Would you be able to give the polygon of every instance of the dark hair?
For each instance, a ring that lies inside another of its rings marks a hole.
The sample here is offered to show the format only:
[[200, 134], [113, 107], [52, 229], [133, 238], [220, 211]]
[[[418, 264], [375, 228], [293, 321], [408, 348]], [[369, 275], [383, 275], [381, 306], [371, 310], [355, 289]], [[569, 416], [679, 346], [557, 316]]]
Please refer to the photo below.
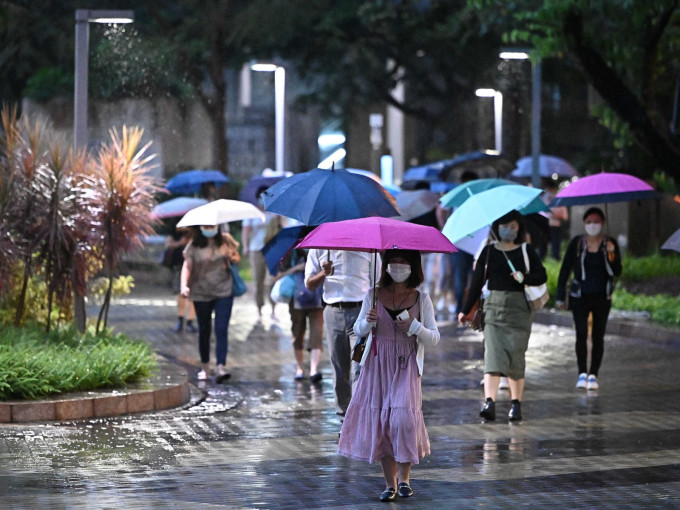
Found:
[[584, 213], [583, 217], [583, 221], [585, 221], [587, 217], [591, 215], [591, 214], [595, 214], [599, 216], [602, 220], [604, 223], [605, 217], [604, 213], [600, 208], [596, 207], [591, 207]]
[[406, 283], [409, 288], [416, 288], [424, 281], [424, 277], [420, 252], [416, 250], [411, 250], [389, 249], [382, 256], [382, 261], [381, 274], [378, 286], [382, 287], [387, 286], [393, 283], [391, 276], [387, 272], [387, 266], [391, 260], [400, 257], [406, 260], [411, 267], [411, 273]]
[[[197, 248], [203, 248], [207, 247], [208, 243], [208, 239], [203, 235], [199, 226], [192, 226], [192, 244]], [[225, 242], [222, 236], [218, 225], [218, 234], [212, 238], [214, 241], [216, 246], [220, 246]]]
[[497, 240], [500, 240], [499, 229], [499, 225], [508, 223], [515, 220], [519, 225], [518, 234], [514, 242], [514, 243], [519, 245], [526, 241], [526, 230], [524, 217], [516, 210], [512, 210], [492, 223], [491, 228], [493, 234]]
[[462, 174], [460, 178], [460, 182], [463, 183], [478, 179], [478, 175], [475, 171], [467, 170], [462, 173]]

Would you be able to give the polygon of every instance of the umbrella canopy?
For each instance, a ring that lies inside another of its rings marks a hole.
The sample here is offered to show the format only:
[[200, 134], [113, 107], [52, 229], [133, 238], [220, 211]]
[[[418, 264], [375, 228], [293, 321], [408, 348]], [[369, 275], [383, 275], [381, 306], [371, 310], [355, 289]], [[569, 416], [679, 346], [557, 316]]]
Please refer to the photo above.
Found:
[[680, 252], [680, 229], [672, 234], [664, 243], [661, 247], [661, 249], [677, 251]]
[[177, 223], [177, 228], [189, 226], [210, 225], [214, 225], [251, 218], [259, 218], [264, 221], [265, 216], [258, 208], [249, 203], [236, 200], [220, 199], [191, 210], [185, 214], [183, 218]]
[[280, 176], [265, 177], [263, 176], [256, 176], [249, 179], [239, 194], [239, 200], [248, 202], [254, 205], [258, 205], [259, 197], [258, 191], [264, 188], [268, 188], [286, 177], [282, 175]]
[[656, 198], [656, 191], [641, 179], [627, 174], [603, 172], [578, 179], [567, 187], [560, 191], [549, 205], [550, 207], [561, 206], [583, 205]]
[[[574, 177], [579, 175], [576, 169], [571, 166], [566, 160], [555, 156], [545, 155], [539, 155], [539, 173], [540, 177], [549, 178], [560, 177], [565, 178]], [[533, 174], [533, 163], [532, 156], [527, 156], [518, 160], [516, 169], [512, 171], [511, 176], [519, 178], [530, 178]]]
[[457, 208], [447, 221], [442, 231], [454, 244], [467, 236], [471, 235], [480, 229], [490, 225], [496, 220], [513, 210], [520, 210], [542, 194], [541, 189], [518, 185], [508, 185], [490, 189], [469, 197], [461, 206]]
[[299, 220], [306, 225], [317, 225], [328, 222], [372, 216], [380, 216], [391, 217], [399, 214], [394, 197], [383, 187], [371, 178], [341, 169], [328, 170], [317, 168], [309, 171], [289, 177], [275, 184], [263, 193], [265, 210]]
[[151, 210], [150, 215], [152, 218], [159, 219], [183, 216], [185, 214], [189, 211], [197, 207], [207, 204], [207, 200], [202, 198], [182, 197], [178, 197], [158, 204]]
[[385, 184], [380, 177], [374, 173], [368, 170], [353, 168], [344, 168], [349, 172], [365, 176], [370, 178], [374, 180], [380, 184], [391, 194], [396, 197], [402, 190], [397, 186]]
[[[502, 186], [517, 186], [517, 184], [509, 180], [496, 178], [478, 179], [461, 184], [440, 198], [442, 206], [451, 208], [458, 207], [464, 203], [469, 197], [484, 191]], [[540, 212], [546, 212], [550, 210], [540, 197], [535, 198], [518, 211], [524, 215]]]
[[373, 252], [395, 249], [416, 250], [423, 252], [444, 252], [448, 253], [457, 251], [448, 239], [436, 228], [404, 222], [390, 218], [378, 217], [363, 218], [327, 223], [323, 224], [317, 227], [298, 244], [298, 248], [313, 248]]
[[[396, 204], [401, 214], [394, 218], [404, 221], [410, 221], [421, 224], [429, 224], [417, 220], [425, 216], [431, 216], [436, 208], [439, 198], [438, 194], [428, 190], [415, 190], [413, 191], [405, 191], [396, 196]], [[435, 222], [429, 226], [436, 226], [436, 217]]]
[[452, 182], [460, 182], [462, 176], [464, 172], [475, 172], [479, 178], [493, 178], [506, 175], [513, 169], [514, 165], [502, 154], [495, 151], [490, 151], [476, 151], [462, 154], [454, 158], [440, 176], [442, 180]]
[[409, 181], [438, 181], [442, 172], [450, 165], [452, 160], [443, 160], [440, 161], [414, 167], [409, 168], [404, 174], [402, 179], [404, 182]]
[[207, 170], [195, 169], [178, 173], [169, 180], [165, 186], [167, 190], [174, 194], [188, 194], [197, 193], [201, 190], [201, 186], [206, 183], [213, 183], [218, 186], [231, 181], [226, 175], [217, 170]]
[[305, 235], [311, 231], [313, 227], [301, 225], [287, 227], [282, 229], [269, 241], [265, 245], [261, 250], [264, 256], [269, 272], [273, 275], [277, 275], [279, 262], [288, 254], [298, 241], [302, 239]]

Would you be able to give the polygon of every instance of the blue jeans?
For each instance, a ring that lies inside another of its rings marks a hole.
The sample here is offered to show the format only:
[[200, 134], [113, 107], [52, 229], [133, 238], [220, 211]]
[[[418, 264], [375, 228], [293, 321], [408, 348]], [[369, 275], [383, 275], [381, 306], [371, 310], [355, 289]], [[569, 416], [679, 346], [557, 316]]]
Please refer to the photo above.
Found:
[[474, 260], [473, 255], [462, 251], [451, 253], [451, 260], [453, 272], [454, 286], [454, 294], [456, 301], [456, 315], [460, 313], [462, 308], [464, 293], [468, 283], [468, 277], [472, 272], [473, 262]]
[[233, 304], [233, 296], [229, 296], [209, 301], [195, 301], [194, 304], [199, 331], [198, 336], [198, 340], [201, 363], [209, 363], [210, 359], [210, 341], [212, 330], [212, 315], [214, 310], [215, 318], [214, 322], [216, 341], [216, 361], [218, 365], [225, 365], [228, 351], [228, 330]]

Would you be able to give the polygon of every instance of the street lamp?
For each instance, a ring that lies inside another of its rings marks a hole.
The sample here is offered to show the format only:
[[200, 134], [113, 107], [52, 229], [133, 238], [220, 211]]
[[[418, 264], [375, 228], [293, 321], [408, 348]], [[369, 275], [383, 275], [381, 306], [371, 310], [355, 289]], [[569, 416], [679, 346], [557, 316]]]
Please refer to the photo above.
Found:
[[275, 170], [279, 173], [285, 172], [284, 165], [284, 137], [285, 115], [285, 68], [276, 64], [256, 63], [250, 66], [251, 70], [263, 72], [274, 72], [275, 88]]
[[[532, 69], [532, 115], [531, 130], [532, 160], [532, 186], [540, 188], [539, 160], [541, 148], [540, 134], [541, 118], [541, 79], [542, 67], [540, 58], [531, 59]], [[510, 60], [516, 59], [523, 60], [529, 59], [530, 55], [527, 51], [517, 50], [508, 50], [500, 52], [499, 56], [501, 59]]]
[[503, 96], [501, 92], [494, 89], [484, 88], [480, 88], [475, 91], [476, 97], [494, 97], [494, 122], [495, 144], [495, 149], [499, 154], [502, 153], [502, 119], [503, 115], [502, 111], [503, 107]]
[[76, 150], [87, 145], [88, 131], [87, 107], [88, 101], [88, 64], [89, 42], [89, 22], [115, 24], [130, 23], [134, 21], [134, 12], [130, 10], [96, 10], [78, 9], [75, 13], [75, 76], [74, 99], [74, 146]]

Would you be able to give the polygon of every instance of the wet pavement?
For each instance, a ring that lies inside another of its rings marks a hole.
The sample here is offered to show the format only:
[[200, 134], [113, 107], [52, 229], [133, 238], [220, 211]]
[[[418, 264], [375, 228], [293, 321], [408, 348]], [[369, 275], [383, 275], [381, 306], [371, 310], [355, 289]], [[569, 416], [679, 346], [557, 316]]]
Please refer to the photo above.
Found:
[[[0, 425], [0, 508], [330, 508], [375, 508], [384, 484], [379, 466], [350, 460], [336, 454], [340, 421], [334, 410], [330, 365], [324, 352], [321, 383], [296, 382], [287, 307], [278, 304], [276, 322], [268, 317], [258, 326], [251, 295], [236, 299], [230, 330], [229, 382], [217, 385], [212, 381], [192, 391], [192, 404], [178, 409], [124, 417], [61, 423], [11, 424]], [[510, 425], [504, 418], [509, 408], [509, 393], [501, 391], [497, 402], [498, 421], [482, 424], [478, 415], [482, 397], [482, 336], [441, 320], [441, 345], [427, 350], [423, 380], [423, 407], [433, 453], [413, 468], [411, 481], [416, 496], [387, 505], [416, 508], [680, 508], [680, 341], [659, 341], [655, 338], [608, 336], [598, 392], [575, 390], [574, 336], [570, 328], [535, 324], [527, 357], [527, 377], [522, 424]], [[152, 343], [156, 350], [187, 369], [194, 380], [198, 364], [195, 334], [172, 332], [175, 314], [174, 299], [164, 285], [143, 285], [111, 307], [110, 325]]]

